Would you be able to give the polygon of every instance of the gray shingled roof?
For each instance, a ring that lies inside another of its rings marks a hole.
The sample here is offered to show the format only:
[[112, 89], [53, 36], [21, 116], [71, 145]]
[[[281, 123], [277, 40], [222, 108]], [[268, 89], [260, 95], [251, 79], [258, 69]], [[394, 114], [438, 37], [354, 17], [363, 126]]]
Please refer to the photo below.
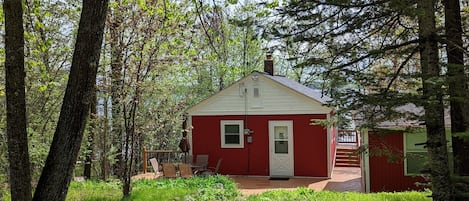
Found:
[[[416, 106], [415, 104], [411, 103], [407, 103], [407, 104], [395, 107], [393, 110], [402, 114], [402, 116], [394, 119], [381, 122], [376, 126], [379, 128], [392, 128], [413, 127], [421, 127], [426, 123], [423, 119], [425, 112], [424, 108], [420, 106]], [[363, 125], [367, 120], [360, 116], [359, 112], [355, 110], [355, 116], [354, 123], [359, 126]], [[444, 116], [445, 126], [449, 127], [451, 126], [450, 113], [449, 108], [444, 109]]]
[[331, 98], [325, 95], [324, 95], [319, 91], [308, 87], [301, 84], [296, 81], [290, 79], [283, 76], [272, 76], [268, 74], [262, 73], [260, 74], [262, 74], [266, 77], [289, 88], [302, 94], [323, 104], [329, 103], [327, 102], [332, 100]]

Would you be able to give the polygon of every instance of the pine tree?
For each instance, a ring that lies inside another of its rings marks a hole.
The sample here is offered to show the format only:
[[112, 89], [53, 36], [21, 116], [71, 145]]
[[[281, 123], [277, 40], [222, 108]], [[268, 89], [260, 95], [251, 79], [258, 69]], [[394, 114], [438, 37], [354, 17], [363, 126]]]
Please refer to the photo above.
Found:
[[335, 100], [334, 105], [344, 108], [344, 112], [353, 110], [359, 112], [357, 115], [366, 119], [365, 127], [374, 128], [381, 122], [402, 117], [394, 108], [410, 103], [425, 108], [424, 120], [427, 128], [427, 147], [431, 160], [431, 173], [434, 200], [453, 200], [448, 162], [443, 111], [443, 99], [445, 80], [441, 75], [441, 69], [438, 52], [438, 36], [435, 22], [436, 2], [432, 1], [393, 0], [383, 1], [332, 1], [290, 1], [273, 16], [269, 34], [298, 44], [302, 61], [296, 67], [311, 67], [312, 76], [321, 76], [324, 80], [323, 84], [325, 92], [331, 95]]

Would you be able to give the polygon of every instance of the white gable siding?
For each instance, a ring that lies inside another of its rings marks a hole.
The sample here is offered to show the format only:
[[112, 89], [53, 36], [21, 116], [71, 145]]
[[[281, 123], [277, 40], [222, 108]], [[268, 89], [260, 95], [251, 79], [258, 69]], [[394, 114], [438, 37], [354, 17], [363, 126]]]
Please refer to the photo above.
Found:
[[[244, 115], [247, 108], [247, 114], [252, 115], [290, 114], [328, 114], [331, 110], [320, 103], [308, 97], [267, 78], [257, 73], [253, 73], [253, 74], [245, 78], [216, 94], [188, 110], [189, 115]], [[259, 89], [260, 96], [256, 99], [253, 96], [255, 86]], [[251, 79], [252, 75], [258, 75], [258, 81]], [[247, 90], [246, 98], [243, 94], [245, 87]]]

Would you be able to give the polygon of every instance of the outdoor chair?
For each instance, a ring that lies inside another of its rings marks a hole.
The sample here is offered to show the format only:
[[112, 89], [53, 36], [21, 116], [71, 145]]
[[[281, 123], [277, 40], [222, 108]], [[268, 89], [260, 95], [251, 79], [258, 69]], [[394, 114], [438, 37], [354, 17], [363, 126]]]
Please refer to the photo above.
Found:
[[196, 158], [196, 160], [194, 164], [195, 166], [199, 166], [204, 169], [206, 169], [208, 164], [208, 155], [197, 155]]
[[192, 170], [189, 164], [181, 163], [177, 166], [179, 167], [180, 176], [183, 178], [189, 178], [193, 176]]
[[216, 166], [214, 167], [209, 167], [205, 169], [201, 170], [200, 170], [196, 173], [199, 175], [207, 176], [208, 175], [214, 175], [218, 174], [220, 168], [223, 160], [221, 157], [217, 162]]
[[159, 170], [159, 166], [158, 162], [156, 158], [151, 158], [150, 161], [151, 164], [155, 173], [155, 175], [158, 175], [160, 173]]
[[170, 163], [163, 163], [163, 176], [166, 178], [175, 178], [177, 177], [176, 166], [175, 168], [174, 164]]
[[208, 161], [208, 155], [197, 155], [196, 157], [196, 161], [193, 163], [192, 168], [194, 172], [195, 173], [199, 172], [199, 171], [207, 169]]
[[192, 164], [193, 162], [193, 156], [191, 155], [187, 155], [183, 156], [182, 162], [188, 164]]

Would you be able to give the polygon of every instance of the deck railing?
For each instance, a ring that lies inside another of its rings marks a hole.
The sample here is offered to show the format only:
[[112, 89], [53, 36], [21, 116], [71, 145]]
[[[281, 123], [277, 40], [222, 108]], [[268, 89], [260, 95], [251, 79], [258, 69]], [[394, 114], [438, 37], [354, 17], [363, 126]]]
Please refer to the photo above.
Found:
[[147, 150], [144, 147], [143, 152], [143, 158], [142, 156], [143, 162], [143, 173], [147, 172], [149, 158], [153, 158], [153, 157], [157, 159], [159, 163], [165, 162], [169, 162], [174, 163], [181, 162], [182, 158], [181, 151], [179, 150]]
[[340, 143], [349, 143], [358, 144], [359, 140], [359, 132], [355, 130], [339, 130], [338, 133], [338, 137], [337, 142]]

